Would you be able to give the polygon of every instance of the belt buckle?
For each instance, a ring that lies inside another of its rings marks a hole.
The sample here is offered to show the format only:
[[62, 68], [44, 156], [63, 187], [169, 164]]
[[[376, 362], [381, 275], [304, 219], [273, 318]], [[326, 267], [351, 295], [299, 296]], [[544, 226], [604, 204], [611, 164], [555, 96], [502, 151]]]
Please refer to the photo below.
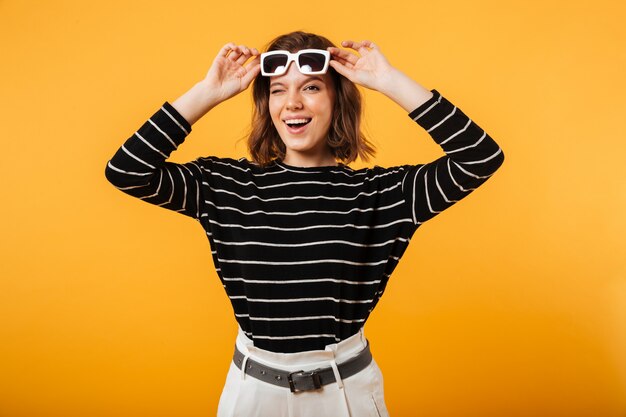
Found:
[[[299, 370], [301, 371], [296, 371], [289, 374], [287, 378], [289, 383], [290, 390], [294, 393], [302, 391], [306, 391], [320, 389], [322, 386], [320, 376], [317, 372], [318, 370], [307, 371]], [[313, 388], [305, 389], [300, 389], [296, 388], [293, 379], [294, 375], [298, 377], [303, 377], [305, 378], [310, 377], [313, 384]]]

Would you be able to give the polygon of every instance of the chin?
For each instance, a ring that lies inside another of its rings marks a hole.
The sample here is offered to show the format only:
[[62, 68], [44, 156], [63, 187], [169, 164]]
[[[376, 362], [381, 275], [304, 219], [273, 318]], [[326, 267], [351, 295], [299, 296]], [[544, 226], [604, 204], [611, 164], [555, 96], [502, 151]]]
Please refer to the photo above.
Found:
[[308, 141], [301, 139], [291, 139], [291, 138], [286, 141], [282, 141], [284, 142], [286, 148], [291, 150], [298, 151], [303, 151], [312, 150], [312, 148], [309, 144]]

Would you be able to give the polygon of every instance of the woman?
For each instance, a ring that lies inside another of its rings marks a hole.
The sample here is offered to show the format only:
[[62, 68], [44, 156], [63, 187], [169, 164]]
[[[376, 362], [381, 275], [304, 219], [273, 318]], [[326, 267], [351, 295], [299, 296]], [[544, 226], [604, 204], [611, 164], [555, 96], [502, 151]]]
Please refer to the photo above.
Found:
[[[107, 164], [106, 176], [113, 185], [130, 195], [197, 219], [206, 231], [218, 275], [232, 303], [239, 329], [233, 358], [218, 409], [218, 416], [388, 416], [384, 401], [382, 375], [371, 355], [362, 327], [383, 293], [389, 278], [418, 227], [471, 192], [493, 174], [503, 162], [502, 150], [485, 132], [435, 90], [426, 89], [389, 64], [379, 48], [370, 41], [341, 43], [352, 51], [337, 48], [324, 37], [296, 31], [273, 39], [264, 55], [243, 45], [227, 44], [220, 50], [205, 78], [172, 104], [166, 102], [117, 152]], [[403, 108], [442, 148], [446, 155], [428, 164], [352, 169], [346, 164], [359, 157], [365, 160], [375, 152], [360, 131], [361, 101], [355, 84], [383, 93]], [[191, 125], [216, 105], [247, 89], [254, 80], [255, 111], [248, 145], [252, 160], [207, 156], [183, 165], [165, 161], [191, 131]]]

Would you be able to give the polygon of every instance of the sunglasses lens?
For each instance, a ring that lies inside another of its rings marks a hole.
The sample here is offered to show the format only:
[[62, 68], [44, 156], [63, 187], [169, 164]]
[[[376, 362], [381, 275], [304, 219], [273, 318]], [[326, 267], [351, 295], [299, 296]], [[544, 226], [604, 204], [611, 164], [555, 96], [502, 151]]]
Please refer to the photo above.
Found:
[[326, 63], [326, 57], [324, 54], [311, 52], [300, 54], [298, 62], [300, 68], [303, 73], [317, 72], [322, 71]]
[[275, 54], [277, 55], [272, 55], [264, 57], [263, 64], [263, 70], [265, 73], [272, 74], [283, 71], [287, 63], [288, 59], [287, 55]]

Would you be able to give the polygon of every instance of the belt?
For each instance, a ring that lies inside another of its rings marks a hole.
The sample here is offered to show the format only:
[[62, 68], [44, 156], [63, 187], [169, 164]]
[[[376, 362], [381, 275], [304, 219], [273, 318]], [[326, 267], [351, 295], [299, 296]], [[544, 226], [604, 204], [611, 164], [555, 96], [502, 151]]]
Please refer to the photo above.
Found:
[[[264, 382], [283, 387], [288, 388], [293, 392], [307, 391], [319, 389], [323, 386], [337, 381], [336, 380], [332, 367], [319, 368], [309, 371], [305, 371], [301, 370], [292, 372], [267, 366], [260, 363], [250, 358], [247, 359], [245, 373]], [[347, 378], [357, 373], [365, 368], [370, 364], [372, 357], [368, 341], [366, 347], [354, 357], [344, 362], [337, 364], [338, 371], [342, 379]], [[245, 356], [235, 346], [235, 350], [233, 360], [235, 365], [240, 369]]]

